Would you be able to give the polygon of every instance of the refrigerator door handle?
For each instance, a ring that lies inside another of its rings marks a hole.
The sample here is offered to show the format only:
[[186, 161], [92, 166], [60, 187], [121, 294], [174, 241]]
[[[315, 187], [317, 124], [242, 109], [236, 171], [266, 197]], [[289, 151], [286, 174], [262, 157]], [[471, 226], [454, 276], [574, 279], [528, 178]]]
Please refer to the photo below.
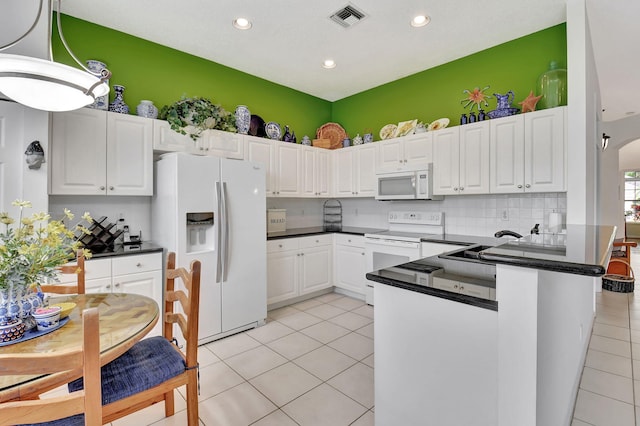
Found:
[[222, 226], [223, 221], [222, 208], [222, 191], [220, 182], [216, 182], [216, 191], [219, 209], [218, 217], [217, 238], [216, 256], [217, 260], [216, 275], [216, 283], [221, 282], [222, 262], [221, 252], [222, 246], [222, 231], [223, 233]]
[[227, 183], [223, 181], [222, 186], [222, 191], [224, 215], [224, 242], [223, 240], [224, 247], [222, 263], [223, 263], [222, 278], [222, 282], [225, 282], [227, 279], [229, 264], [229, 249], [231, 237], [230, 232], [230, 217], [228, 209], [227, 198]]

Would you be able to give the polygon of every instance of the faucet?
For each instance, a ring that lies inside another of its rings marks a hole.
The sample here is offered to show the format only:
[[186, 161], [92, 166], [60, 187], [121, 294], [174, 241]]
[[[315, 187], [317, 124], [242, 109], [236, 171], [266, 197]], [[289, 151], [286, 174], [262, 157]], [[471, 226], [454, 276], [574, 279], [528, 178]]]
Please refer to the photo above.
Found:
[[515, 237], [516, 238], [522, 238], [522, 235], [513, 231], [507, 230], [502, 230], [497, 232], [493, 235], [497, 238], [500, 238], [506, 235]]
[[530, 231], [530, 232], [533, 236], [533, 234], [539, 235], [539, 224], [535, 224], [535, 225]]

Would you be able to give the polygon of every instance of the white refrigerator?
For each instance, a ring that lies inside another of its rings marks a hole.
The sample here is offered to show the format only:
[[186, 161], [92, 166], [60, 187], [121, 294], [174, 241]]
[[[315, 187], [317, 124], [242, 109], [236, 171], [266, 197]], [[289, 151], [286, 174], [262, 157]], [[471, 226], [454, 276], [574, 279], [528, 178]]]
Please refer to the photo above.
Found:
[[265, 170], [261, 164], [204, 156], [198, 156], [182, 153], [163, 154], [155, 164], [155, 194], [152, 201], [152, 240], [168, 250], [176, 253], [176, 265], [188, 268], [192, 260], [196, 259], [202, 262], [199, 326], [199, 344], [203, 344], [265, 323], [266, 314], [266, 215]]

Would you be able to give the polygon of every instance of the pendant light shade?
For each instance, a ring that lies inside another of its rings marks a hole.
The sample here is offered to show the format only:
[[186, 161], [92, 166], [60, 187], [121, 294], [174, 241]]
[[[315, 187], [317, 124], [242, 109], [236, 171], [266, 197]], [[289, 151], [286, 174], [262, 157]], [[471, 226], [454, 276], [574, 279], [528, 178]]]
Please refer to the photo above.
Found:
[[109, 86], [99, 78], [85, 71], [62, 64], [46, 60], [24, 56], [0, 53], [0, 92], [19, 103], [32, 108], [47, 111], [65, 111], [74, 110], [89, 105], [94, 102], [95, 98], [109, 93]]
[[[109, 93], [109, 86], [105, 81], [110, 77], [111, 73], [105, 69], [100, 73], [93, 73], [82, 64], [69, 48], [63, 35], [60, 17], [61, 13], [61, 0], [49, 0], [49, 22], [48, 40], [50, 56], [49, 60], [20, 55], [0, 53], [0, 93], [21, 104], [36, 109], [48, 111], [70, 111], [92, 104], [97, 97], [103, 96]], [[53, 17], [54, 6], [57, 2], [57, 12], [56, 16], [59, 36], [66, 50], [74, 60], [83, 69], [78, 69], [51, 60], [51, 21]], [[0, 51], [13, 46], [21, 41], [35, 28], [42, 14], [44, 0], [41, 0], [36, 18], [30, 28], [20, 38], [0, 47]]]

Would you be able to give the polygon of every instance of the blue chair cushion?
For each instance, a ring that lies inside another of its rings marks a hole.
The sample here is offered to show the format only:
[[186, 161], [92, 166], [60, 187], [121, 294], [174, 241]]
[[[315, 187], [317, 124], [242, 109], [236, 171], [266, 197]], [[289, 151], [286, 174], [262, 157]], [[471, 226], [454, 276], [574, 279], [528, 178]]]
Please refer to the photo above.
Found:
[[[124, 354], [110, 363], [102, 367], [101, 371], [102, 389], [102, 404], [105, 405], [138, 393], [158, 385], [184, 372], [185, 368], [185, 362], [175, 346], [165, 338], [161, 336], [157, 336], [142, 340], [136, 344]], [[79, 379], [69, 383], [68, 388], [70, 392], [83, 389], [83, 380]]]
[[26, 425], [27, 424], [17, 426], [84, 426], [85, 424], [84, 418], [84, 414], [79, 414], [73, 416], [57, 420], [42, 423]]

